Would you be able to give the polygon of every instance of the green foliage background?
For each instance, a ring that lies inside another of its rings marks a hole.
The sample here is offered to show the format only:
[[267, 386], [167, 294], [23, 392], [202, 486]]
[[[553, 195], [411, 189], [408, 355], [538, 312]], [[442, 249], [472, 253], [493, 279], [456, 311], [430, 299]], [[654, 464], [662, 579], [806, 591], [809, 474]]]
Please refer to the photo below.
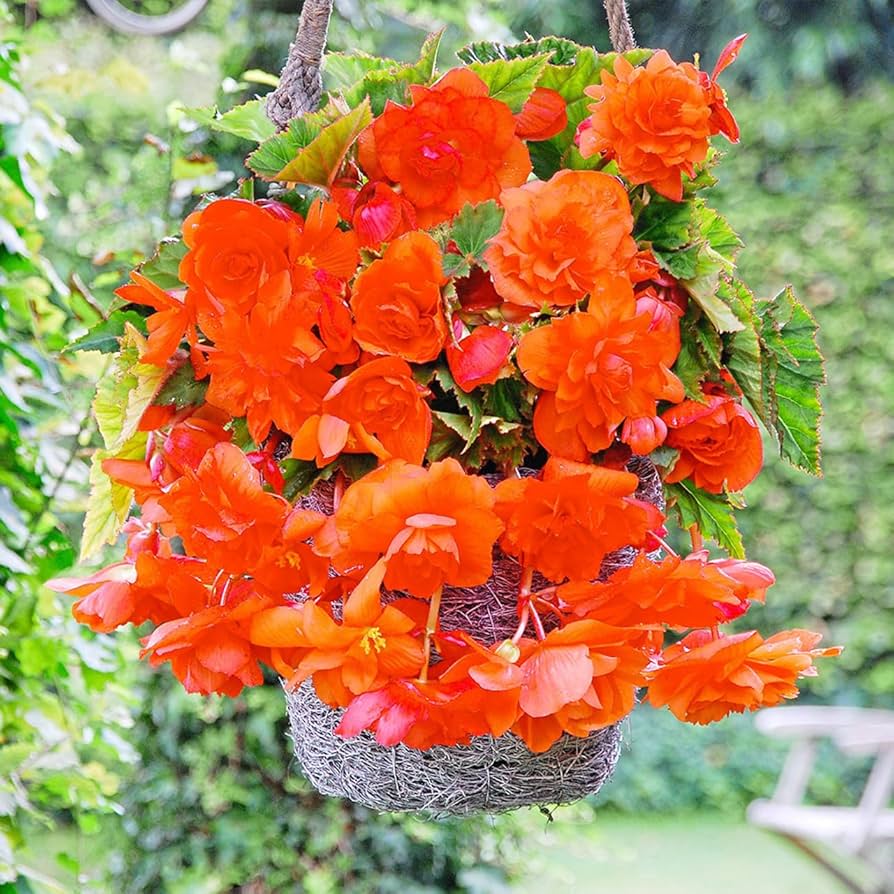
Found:
[[[94, 636], [70, 623], [66, 605], [40, 586], [74, 561], [91, 433], [81, 426], [99, 367], [58, 352], [99, 317], [127, 272], [206, 190], [227, 190], [246, 145], [187, 123], [175, 106], [219, 103], [224, 108], [265, 87], [241, 77], [246, 68], [278, 69], [295, 23], [291, 6], [214, 0], [200, 21], [182, 34], [165, 40], [117, 37], [61, 0], [41, 0], [39, 21], [24, 34], [24, 97], [15, 99], [20, 118], [0, 122], [0, 217], [20, 238], [0, 242], [0, 619], [0, 892], [36, 868], [61, 880], [61, 890], [256, 892], [279, 890], [370, 891], [498, 891], [508, 884], [498, 864], [518, 864], [509, 826], [435, 825], [378, 816], [312, 795], [290, 764], [277, 687], [265, 687], [230, 705], [185, 698], [166, 678], [135, 670], [135, 640]], [[729, 76], [743, 143], [728, 149], [711, 199], [745, 238], [741, 276], [764, 298], [790, 281], [818, 317], [829, 376], [823, 427], [825, 479], [811, 480], [788, 469], [768, 451], [767, 469], [747, 493], [752, 508], [741, 519], [750, 556], [773, 567], [779, 579], [765, 607], [748, 616], [765, 631], [796, 624], [821, 630], [847, 650], [807, 687], [807, 699], [891, 706], [894, 687], [894, 422], [894, 254], [894, 90], [890, 82], [892, 34], [890, 4], [861, 0], [840, 23], [840, 4], [737, 1], [723, 7], [698, 0], [632, 1], [631, 13], [642, 45], [666, 45], [680, 58], [702, 49], [708, 68], [727, 39], [745, 29], [753, 34]], [[739, 717], [707, 729], [683, 727], [667, 715], [644, 709], [634, 712], [620, 772], [597, 803], [634, 813], [709, 808], [735, 812], [770, 788], [782, 756]], [[444, 56], [467, 40], [552, 31], [605, 47], [601, 3], [445, 3], [440, 0], [380, 0], [334, 22], [330, 45], [414, 58], [424, 32], [439, 22], [449, 25]], [[824, 755], [814, 794], [820, 801], [852, 798], [864, 768]], [[10, 83], [8, 50], [0, 59], [0, 78]], [[61, 852], [59, 866], [44, 859], [46, 849]], [[15, 176], [25, 162], [33, 181]]]

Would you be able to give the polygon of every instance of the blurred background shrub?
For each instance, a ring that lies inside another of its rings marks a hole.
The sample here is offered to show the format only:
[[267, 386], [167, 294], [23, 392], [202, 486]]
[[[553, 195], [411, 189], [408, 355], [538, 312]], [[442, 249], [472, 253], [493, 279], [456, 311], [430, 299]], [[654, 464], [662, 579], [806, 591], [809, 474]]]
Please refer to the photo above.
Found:
[[[280, 0], [214, 0], [193, 26], [169, 38], [131, 38], [112, 33], [72, 0], [33, 0], [15, 5], [3, 32], [19, 46], [1, 55], [0, 220], [5, 247], [0, 255], [0, 460], [0, 851], [0, 888], [24, 866], [47, 868], [46, 853], [59, 851], [58, 890], [180, 891], [501, 891], [521, 863], [510, 822], [435, 825], [371, 814], [312, 794], [292, 766], [277, 687], [264, 687], [229, 705], [185, 697], [167, 679], [135, 667], [136, 639], [96, 637], [71, 625], [66, 608], [39, 585], [74, 562], [91, 431], [85, 424], [95, 361], [58, 353], [66, 341], [100, 316], [128, 271], [206, 191], [226, 192], [240, 172], [246, 145], [190, 124], [177, 107], [218, 103], [223, 109], [267, 88], [259, 71], [278, 71], [295, 27], [296, 10]], [[806, 687], [805, 698], [821, 702], [891, 706], [894, 678], [894, 353], [894, 113], [892, 7], [883, 0], [740, 0], [720, 5], [697, 0], [631, 0], [631, 14], [640, 44], [666, 47], [680, 60], [700, 51], [709, 69], [725, 41], [743, 30], [752, 33], [741, 57], [725, 75], [743, 143], [728, 148], [711, 200], [745, 238], [741, 274], [760, 296], [791, 282], [819, 319], [831, 386], [825, 390], [824, 480], [807, 480], [768, 454], [766, 471], [749, 490], [742, 526], [751, 557], [774, 568], [779, 582], [748, 621], [766, 630], [795, 625], [817, 628], [847, 650]], [[595, 802], [602, 807], [641, 815], [710, 809], [740, 816], [746, 802], [769, 791], [782, 757], [741, 717], [707, 728], [683, 727], [669, 716], [642, 707], [630, 719], [627, 750], [616, 777]], [[552, 32], [607, 48], [601, 3], [470, 0], [337, 0], [330, 45], [411, 58], [428, 29], [447, 25], [443, 66], [466, 40]], [[819, 801], [852, 801], [864, 770], [823, 754], [812, 795]], [[23, 158], [32, 178], [18, 176]]]

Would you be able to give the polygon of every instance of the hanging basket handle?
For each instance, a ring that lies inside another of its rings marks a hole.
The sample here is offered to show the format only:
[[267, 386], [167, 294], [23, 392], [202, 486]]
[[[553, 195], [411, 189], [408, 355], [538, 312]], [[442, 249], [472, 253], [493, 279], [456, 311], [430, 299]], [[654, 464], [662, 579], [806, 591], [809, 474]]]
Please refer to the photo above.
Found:
[[[322, 93], [322, 81], [320, 70], [334, 0], [304, 0], [294, 41], [290, 45], [288, 57], [281, 74], [279, 86], [266, 97], [266, 115], [281, 129], [285, 128], [290, 120], [299, 115], [316, 109]], [[625, 52], [637, 47], [625, 0], [604, 0], [612, 46], [617, 53]]]
[[289, 121], [299, 115], [316, 110], [322, 93], [322, 82], [320, 67], [326, 42], [328, 27], [334, 0], [304, 0], [295, 37], [290, 46], [287, 60], [281, 74], [279, 86], [267, 96], [266, 109], [268, 118], [281, 129], [285, 129]]
[[614, 50], [620, 54], [636, 48], [636, 43], [625, 0], [603, 0], [608, 20], [610, 38]]

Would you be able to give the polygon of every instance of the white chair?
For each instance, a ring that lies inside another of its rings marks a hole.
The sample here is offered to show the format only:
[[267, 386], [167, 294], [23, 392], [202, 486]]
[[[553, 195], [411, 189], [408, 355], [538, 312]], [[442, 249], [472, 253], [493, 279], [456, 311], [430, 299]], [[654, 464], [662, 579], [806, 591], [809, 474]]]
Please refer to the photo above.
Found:
[[[769, 736], [791, 740], [792, 744], [772, 798], [756, 800], [749, 805], [747, 816], [751, 823], [785, 837], [835, 875], [854, 894], [894, 894], [894, 811], [890, 804], [894, 787], [894, 711], [841, 707], [796, 706], [768, 709], [756, 715], [756, 728]], [[851, 807], [813, 806], [802, 803], [816, 756], [817, 745], [821, 739], [830, 739], [843, 754], [874, 756], [873, 765], [858, 805]], [[830, 853], [857, 859], [871, 873], [872, 881], [868, 885], [833, 863], [826, 855]]]

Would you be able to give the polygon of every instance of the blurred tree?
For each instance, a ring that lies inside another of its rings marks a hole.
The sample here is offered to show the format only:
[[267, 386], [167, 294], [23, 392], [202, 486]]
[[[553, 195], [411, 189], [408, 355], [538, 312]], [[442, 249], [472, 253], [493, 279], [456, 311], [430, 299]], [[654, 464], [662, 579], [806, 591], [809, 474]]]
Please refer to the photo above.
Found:
[[[68, 333], [81, 321], [96, 321], [101, 314], [86, 294], [67, 288], [43, 254], [39, 223], [47, 217], [47, 168], [56, 155], [78, 149], [55, 116], [29, 103], [19, 86], [19, 46], [13, 41], [0, 42], [0, 386], [0, 889], [40, 877], [49, 860], [28, 853], [28, 835], [36, 826], [51, 827], [60, 812], [75, 818], [84, 833], [97, 830], [97, 813], [113, 811], [118, 769], [134, 754], [121, 735], [128, 716], [122, 692], [113, 682], [121, 664], [117, 645], [92, 636], [68, 617], [67, 608], [42, 583], [72, 565], [75, 555], [68, 526], [70, 502], [86, 488], [86, 468], [80, 453], [88, 436], [89, 385], [83, 370], [70, 360], [57, 361], [55, 354], [66, 344]], [[66, 869], [78, 870], [74, 854], [59, 855]], [[7, 10], [0, 2], [0, 23]]]

